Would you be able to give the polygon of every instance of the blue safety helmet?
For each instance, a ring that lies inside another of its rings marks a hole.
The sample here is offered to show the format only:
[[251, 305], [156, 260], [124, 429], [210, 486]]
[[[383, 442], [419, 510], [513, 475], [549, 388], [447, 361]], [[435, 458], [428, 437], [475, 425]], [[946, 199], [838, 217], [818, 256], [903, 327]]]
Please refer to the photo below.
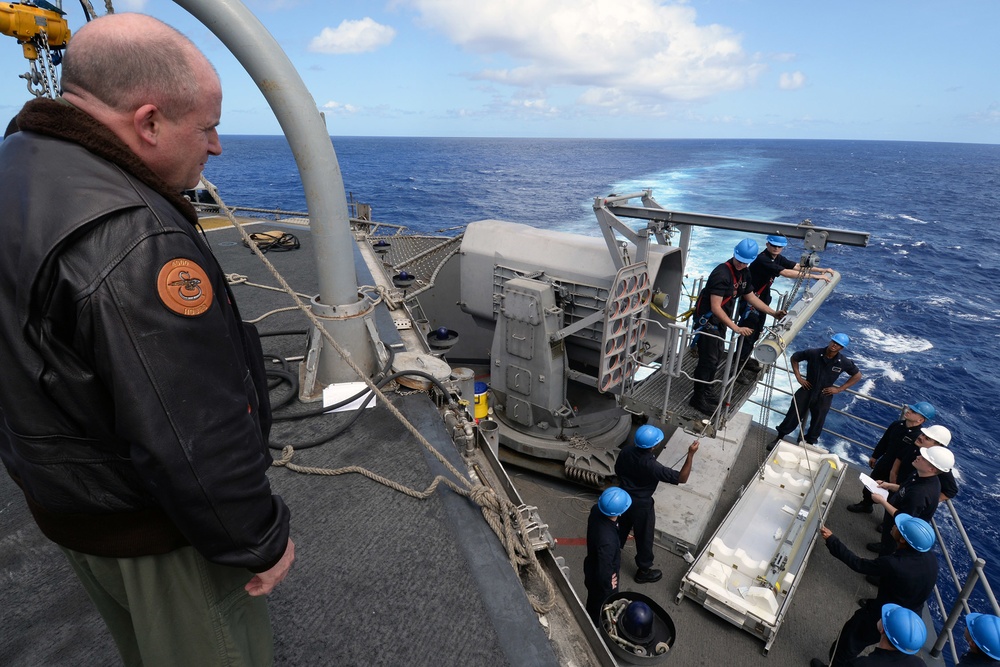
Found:
[[842, 347], [847, 348], [850, 343], [850, 339], [847, 334], [841, 333], [837, 333], [832, 336], [830, 340], [836, 343]]
[[786, 247], [788, 242], [787, 238], [781, 235], [770, 235], [766, 237], [766, 242], [771, 245], [777, 247]]
[[966, 616], [966, 625], [975, 644], [987, 655], [995, 660], [1000, 660], [1000, 617], [990, 614], [971, 613]]
[[741, 241], [734, 247], [734, 257], [739, 261], [746, 264], [752, 263], [757, 256], [759, 251], [757, 242], [749, 238]]
[[908, 544], [918, 552], [927, 552], [935, 545], [936, 537], [933, 527], [926, 521], [901, 512], [896, 514], [894, 518], [895, 525]]
[[927, 629], [921, 617], [911, 610], [896, 604], [890, 603], [883, 606], [881, 612], [881, 618], [884, 632], [891, 643], [900, 651], [907, 654], [915, 654], [922, 648], [927, 637]]
[[634, 643], [641, 644], [647, 642], [652, 635], [654, 614], [649, 605], [642, 601], [637, 600], [630, 603], [624, 612], [619, 622], [619, 627], [625, 638]]
[[936, 415], [936, 411], [933, 405], [926, 401], [923, 401], [907, 406], [911, 411], [921, 415], [926, 419], [933, 420]]
[[664, 438], [663, 432], [658, 428], [647, 424], [642, 426], [637, 429], [634, 440], [636, 447], [643, 449], [651, 449], [661, 442]]
[[600, 512], [606, 516], [619, 516], [625, 512], [632, 504], [632, 500], [629, 494], [624, 490], [618, 487], [610, 487], [601, 494], [598, 500], [598, 508]]

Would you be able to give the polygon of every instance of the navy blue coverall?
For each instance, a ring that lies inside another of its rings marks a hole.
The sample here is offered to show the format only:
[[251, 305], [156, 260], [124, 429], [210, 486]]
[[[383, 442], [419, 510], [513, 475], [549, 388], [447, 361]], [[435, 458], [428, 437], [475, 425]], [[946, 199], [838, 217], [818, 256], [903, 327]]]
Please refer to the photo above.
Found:
[[919, 552], [908, 547], [903, 547], [888, 555], [881, 555], [874, 559], [863, 559], [855, 554], [835, 536], [831, 535], [825, 542], [830, 553], [856, 572], [880, 577], [876, 598], [857, 611], [843, 626], [830, 667], [840, 667], [851, 664], [864, 648], [880, 641], [877, 623], [880, 619], [882, 606], [888, 603], [894, 603], [912, 610], [918, 614], [931, 594], [937, 578], [938, 568], [937, 558], [933, 552]]
[[584, 561], [584, 579], [587, 592], [586, 609], [595, 624], [599, 626], [599, 619], [601, 606], [605, 599], [617, 590], [614, 580], [620, 569], [621, 551], [618, 535], [617, 523], [601, 512], [596, 504], [592, 508], [588, 519], [587, 536], [587, 555]]
[[652, 496], [659, 482], [679, 483], [679, 472], [661, 464], [654, 458], [652, 450], [639, 448], [632, 443], [622, 448], [615, 465], [615, 470], [622, 488], [629, 493], [633, 501], [631, 507], [620, 517], [618, 531], [620, 546], [624, 546], [630, 532], [634, 532], [636, 547], [635, 563], [639, 570], [649, 570], [653, 563], [653, 548], [655, 524], [655, 514]]

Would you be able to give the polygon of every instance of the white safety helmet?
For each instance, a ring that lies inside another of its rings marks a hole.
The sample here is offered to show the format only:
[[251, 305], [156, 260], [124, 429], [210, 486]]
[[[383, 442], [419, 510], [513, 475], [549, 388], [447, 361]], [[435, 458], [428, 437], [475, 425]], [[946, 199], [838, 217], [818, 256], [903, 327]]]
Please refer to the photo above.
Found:
[[955, 458], [953, 453], [948, 449], [944, 447], [936, 447], [926, 448], [922, 447], [919, 454], [927, 461], [941, 472], [948, 472], [955, 466]]
[[929, 427], [921, 429], [921, 432], [927, 437], [934, 440], [940, 444], [946, 447], [951, 443], [951, 435], [950, 430], [943, 426], [935, 424]]

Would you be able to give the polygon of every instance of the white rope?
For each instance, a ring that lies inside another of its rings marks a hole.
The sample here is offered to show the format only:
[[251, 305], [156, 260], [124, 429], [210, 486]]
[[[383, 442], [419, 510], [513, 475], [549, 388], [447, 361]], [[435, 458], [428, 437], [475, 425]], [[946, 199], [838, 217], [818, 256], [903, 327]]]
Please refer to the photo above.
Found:
[[[417, 430], [353, 360], [351, 356], [333, 337], [299, 295], [291, 287], [237, 221], [231, 210], [221, 199], [216, 186], [202, 176], [202, 180], [218, 206], [252, 251], [321, 334], [366, 385], [382, 399], [381, 403], [413, 436], [427, 450], [460, 482], [460, 486], [443, 479], [450, 488], [474, 501], [480, 507], [484, 517], [504, 546], [515, 569], [525, 582], [533, 578], [542, 581], [545, 589], [545, 597], [541, 599], [528, 595], [534, 609], [539, 613], [550, 611], [556, 605], [555, 592], [551, 582], [544, 574], [516, 505], [490, 488], [480, 483], [474, 483], [459, 471]], [[285, 447], [282, 458], [273, 465], [288, 467], [294, 452], [293, 447]], [[435, 480], [424, 497], [428, 497], [436, 484]], [[361, 473], [373, 478], [378, 476], [366, 471]], [[325, 472], [316, 474], [332, 474]]]

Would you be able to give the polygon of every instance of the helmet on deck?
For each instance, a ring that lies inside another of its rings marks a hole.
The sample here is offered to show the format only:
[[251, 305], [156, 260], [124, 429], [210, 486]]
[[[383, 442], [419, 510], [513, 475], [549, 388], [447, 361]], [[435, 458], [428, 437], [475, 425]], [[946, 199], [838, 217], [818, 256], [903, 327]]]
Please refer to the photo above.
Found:
[[598, 508], [600, 512], [606, 516], [620, 516], [629, 508], [632, 503], [632, 499], [628, 493], [619, 487], [609, 487], [600, 496], [598, 502]]
[[637, 429], [634, 440], [636, 447], [643, 449], [651, 449], [661, 442], [664, 438], [663, 432], [658, 428], [648, 424], [642, 426]]
[[889, 603], [882, 606], [881, 617], [884, 632], [891, 643], [901, 652], [912, 655], [918, 652], [926, 640], [927, 636], [927, 629], [922, 619], [913, 611], [895, 604]]
[[781, 235], [769, 235], [766, 239], [767, 243], [775, 247], [786, 247], [788, 242], [787, 238]]
[[838, 344], [843, 348], [847, 348], [850, 344], [850, 340], [849, 336], [843, 333], [837, 333], [832, 335], [830, 340]]
[[933, 425], [926, 428], [922, 428], [921, 431], [925, 436], [933, 440], [946, 447], [951, 443], [951, 434], [950, 430], [943, 426], [939, 425]]
[[741, 241], [734, 247], [734, 258], [742, 263], [749, 264], [753, 262], [759, 252], [759, 248], [757, 242], [749, 238]]
[[990, 614], [971, 613], [966, 616], [966, 625], [973, 640], [978, 647], [991, 658], [995, 660], [1000, 660], [1000, 617]]
[[936, 416], [936, 411], [933, 405], [925, 401], [906, 406], [912, 411], [922, 416], [926, 419], [931, 420]]
[[626, 639], [634, 643], [643, 644], [649, 640], [652, 633], [654, 615], [650, 607], [645, 602], [637, 600], [630, 603], [619, 620], [619, 629]]
[[920, 448], [920, 455], [942, 473], [951, 471], [955, 464], [955, 458], [953, 453], [946, 447], [939, 447], [923, 448]]
[[918, 552], [928, 552], [936, 542], [936, 536], [933, 528], [928, 522], [905, 513], [900, 512], [893, 517], [895, 524], [900, 533], [909, 545]]

